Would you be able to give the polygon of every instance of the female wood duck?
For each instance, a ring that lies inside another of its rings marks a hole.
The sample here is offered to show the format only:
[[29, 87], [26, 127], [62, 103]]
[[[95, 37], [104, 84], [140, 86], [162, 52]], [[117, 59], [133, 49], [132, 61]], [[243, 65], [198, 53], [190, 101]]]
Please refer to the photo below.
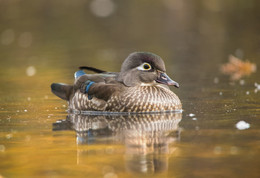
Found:
[[[52, 92], [59, 97], [69, 102], [69, 110], [88, 111], [126, 112], [142, 112], [140, 113], [149, 112], [158, 112], [177, 111], [181, 110], [182, 105], [177, 95], [171, 91], [167, 85], [172, 85], [178, 88], [179, 84], [171, 79], [167, 76], [164, 62], [159, 56], [148, 52], [134, 52], [129, 55], [122, 64], [120, 72], [107, 72], [90, 67], [80, 67], [80, 70], [75, 73], [75, 81], [74, 85], [54, 83], [51, 86]], [[98, 74], [84, 74], [83, 69], [92, 70]]]

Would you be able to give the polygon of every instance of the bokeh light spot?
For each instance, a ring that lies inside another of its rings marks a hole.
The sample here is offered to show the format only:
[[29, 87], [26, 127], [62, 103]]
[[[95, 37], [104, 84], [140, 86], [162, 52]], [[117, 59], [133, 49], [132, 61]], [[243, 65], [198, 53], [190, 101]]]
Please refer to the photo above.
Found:
[[99, 17], [107, 17], [111, 15], [115, 10], [115, 5], [113, 1], [111, 0], [93, 0], [90, 5], [91, 12], [95, 15]]

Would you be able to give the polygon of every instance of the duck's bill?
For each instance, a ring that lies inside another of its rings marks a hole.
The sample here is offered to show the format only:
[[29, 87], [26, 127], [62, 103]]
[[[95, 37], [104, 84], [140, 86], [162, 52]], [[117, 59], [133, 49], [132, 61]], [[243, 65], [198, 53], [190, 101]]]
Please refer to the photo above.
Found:
[[156, 80], [157, 83], [159, 83], [167, 85], [171, 85], [176, 87], [179, 88], [179, 84], [171, 79], [166, 73], [164, 73], [160, 72], [158, 78]]

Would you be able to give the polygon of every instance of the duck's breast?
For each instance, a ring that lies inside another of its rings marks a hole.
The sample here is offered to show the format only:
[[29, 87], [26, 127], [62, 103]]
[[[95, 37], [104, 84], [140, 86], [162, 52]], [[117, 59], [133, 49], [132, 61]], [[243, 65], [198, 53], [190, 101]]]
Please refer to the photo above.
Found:
[[166, 88], [159, 85], [155, 85], [157, 86], [146, 86], [128, 87], [120, 93], [117, 93], [117, 95], [113, 95], [109, 101], [108, 102], [107, 110], [111, 111], [130, 112], [137, 112], [164, 111], [168, 111], [177, 110], [181, 109], [182, 106], [180, 101], [177, 95], [170, 90]]

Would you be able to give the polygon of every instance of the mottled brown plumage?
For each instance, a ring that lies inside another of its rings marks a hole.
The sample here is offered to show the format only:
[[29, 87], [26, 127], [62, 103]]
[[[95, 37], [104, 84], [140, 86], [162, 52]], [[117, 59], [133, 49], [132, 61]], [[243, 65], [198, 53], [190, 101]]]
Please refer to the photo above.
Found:
[[163, 60], [158, 56], [154, 54], [145, 52], [136, 52], [129, 55], [123, 63], [119, 73], [113, 72], [105, 72], [98, 69], [86, 67], [84, 68], [101, 73], [97, 74], [85, 74], [80, 71], [75, 74], [76, 78], [74, 85], [56, 84], [57, 83], [51, 85], [53, 93], [63, 99], [69, 101], [69, 109], [83, 111], [97, 111], [120, 112], [163, 112], [167, 111], [180, 110], [182, 107], [181, 103], [177, 95], [170, 90], [167, 85], [173, 85], [179, 88], [179, 85], [168, 77], [165, 72], [166, 70]]

